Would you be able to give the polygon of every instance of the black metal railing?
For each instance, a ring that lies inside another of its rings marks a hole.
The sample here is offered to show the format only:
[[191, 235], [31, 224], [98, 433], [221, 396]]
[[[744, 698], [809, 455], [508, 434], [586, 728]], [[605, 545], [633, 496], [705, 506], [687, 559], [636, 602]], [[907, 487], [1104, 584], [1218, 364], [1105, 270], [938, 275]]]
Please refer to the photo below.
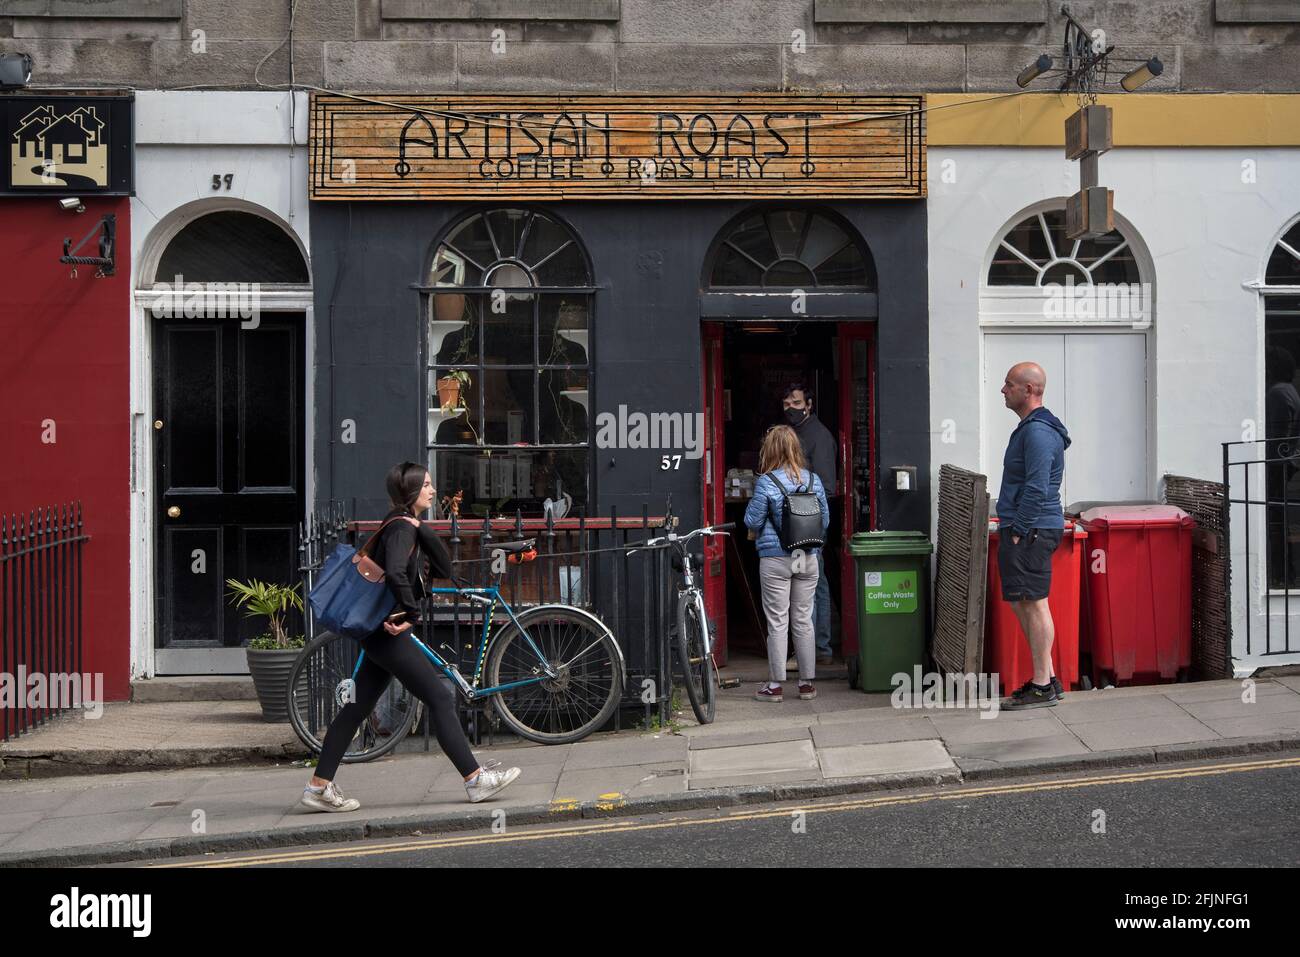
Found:
[[[1296, 610], [1300, 613], [1300, 435], [1259, 440], [1222, 443], [1222, 459], [1224, 494], [1222, 523], [1226, 553], [1224, 589], [1231, 596], [1232, 537], [1241, 529], [1243, 561], [1238, 571], [1244, 581], [1245, 619], [1245, 654], [1263, 656], [1296, 654], [1300, 649], [1300, 638], [1294, 645], [1290, 627], [1291, 600], [1296, 599]], [[1263, 620], [1263, 650], [1258, 649], [1259, 627], [1255, 623], [1254, 597], [1258, 596]], [[1265, 549], [1264, 562], [1265, 588], [1260, 588], [1258, 551], [1261, 543]], [[1281, 620], [1280, 648], [1273, 621], [1273, 609], [1280, 604]], [[1265, 498], [1252, 498], [1252, 489], [1263, 475]], [[1238, 522], [1233, 522], [1234, 506], [1238, 508]]]
[[[89, 536], [83, 533], [84, 517], [80, 502], [31, 510], [25, 515], [0, 515], [0, 672], [10, 685], [13, 699], [0, 702], [0, 741], [5, 741], [42, 724], [81, 701], [56, 692], [80, 680], [83, 654], [82, 550]], [[27, 677], [41, 676], [45, 693], [29, 701]]]
[[[666, 521], [643, 506], [638, 517], [622, 517], [611, 507], [608, 516], [526, 519], [518, 512], [514, 519], [436, 519], [425, 522], [444, 540], [453, 564], [453, 573], [471, 588], [494, 583], [515, 610], [551, 603], [574, 605], [594, 613], [610, 628], [624, 656], [626, 670], [623, 702], [614, 719], [618, 728], [623, 712], [633, 707], [643, 710], [646, 722], [656, 710], [662, 723], [667, 721], [670, 658], [668, 621], [671, 615], [672, 574], [665, 549], [634, 550], [637, 544], [656, 534]], [[428, 600], [421, 638], [471, 680], [479, 663], [475, 656], [485, 609], [458, 596], [436, 596]], [[337, 503], [331, 503], [303, 526], [300, 550], [305, 595], [336, 541], [361, 542], [379, 526], [380, 521], [348, 521]], [[494, 565], [493, 544], [523, 539], [536, 539], [537, 559], [519, 564]], [[457, 698], [467, 729], [477, 744], [485, 730], [491, 736], [491, 723], [483, 719], [491, 699], [469, 703]], [[315, 628], [308, 613], [305, 633], [311, 638]], [[426, 723], [423, 746], [428, 749], [431, 735]]]

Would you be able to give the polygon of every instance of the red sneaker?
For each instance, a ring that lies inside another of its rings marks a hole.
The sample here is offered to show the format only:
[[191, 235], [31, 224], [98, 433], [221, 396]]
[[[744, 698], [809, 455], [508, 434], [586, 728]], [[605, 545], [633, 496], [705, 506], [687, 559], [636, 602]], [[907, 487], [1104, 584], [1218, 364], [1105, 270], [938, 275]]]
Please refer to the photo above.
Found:
[[799, 683], [799, 696], [801, 700], [810, 700], [816, 697], [817, 693], [814, 685], [810, 682]]
[[781, 686], [772, 687], [767, 683], [755, 693], [755, 698], [760, 701], [783, 702], [783, 691]]

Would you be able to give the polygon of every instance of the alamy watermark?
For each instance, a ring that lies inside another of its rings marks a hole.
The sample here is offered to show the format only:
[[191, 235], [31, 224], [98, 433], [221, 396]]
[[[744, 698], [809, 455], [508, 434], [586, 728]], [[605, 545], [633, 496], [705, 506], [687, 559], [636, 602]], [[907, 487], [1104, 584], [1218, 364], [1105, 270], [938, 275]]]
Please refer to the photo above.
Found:
[[104, 699], [103, 690], [104, 676], [102, 672], [90, 673], [56, 673], [28, 672], [25, 665], [20, 665], [16, 673], [0, 672], [0, 709], [9, 710], [19, 709], [56, 711], [72, 708], [82, 708], [87, 712], [86, 717], [96, 719], [102, 716]]
[[617, 413], [601, 412], [596, 417], [596, 447], [603, 449], [645, 449], [678, 450], [688, 459], [699, 459], [703, 457], [705, 436], [704, 416], [702, 412], [629, 412], [627, 405], [619, 404]]
[[149, 308], [155, 318], [179, 319], [240, 319], [244, 329], [254, 329], [260, 324], [261, 283], [227, 282], [185, 282], [183, 274], [176, 274], [172, 283], [156, 281], [150, 291], [157, 295]]
[[900, 672], [891, 676], [891, 706], [895, 708], [953, 709], [964, 708], [980, 708], [980, 719], [994, 718], [1000, 709], [1000, 675], [996, 673], [988, 674], [922, 672], [921, 665], [915, 665], [911, 674]]
[[1041, 289], [1043, 299], [1043, 315], [1045, 319], [1076, 321], [1080, 320], [1126, 322], [1141, 329], [1149, 323], [1148, 307], [1151, 300], [1151, 287], [1149, 283], [1075, 283], [1074, 278], [1067, 275], [1065, 283], [1044, 283]]

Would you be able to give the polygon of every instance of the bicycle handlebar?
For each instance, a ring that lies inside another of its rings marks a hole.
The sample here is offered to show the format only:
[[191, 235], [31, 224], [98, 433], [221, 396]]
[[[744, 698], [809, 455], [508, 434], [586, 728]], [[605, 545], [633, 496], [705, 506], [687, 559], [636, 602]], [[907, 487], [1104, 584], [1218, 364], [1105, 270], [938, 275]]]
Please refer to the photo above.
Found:
[[681, 535], [673, 534], [647, 540], [641, 547], [656, 547], [664, 543], [682, 545], [694, 537], [704, 535], [724, 535], [736, 527], [736, 523], [730, 522], [718, 525], [704, 527]]

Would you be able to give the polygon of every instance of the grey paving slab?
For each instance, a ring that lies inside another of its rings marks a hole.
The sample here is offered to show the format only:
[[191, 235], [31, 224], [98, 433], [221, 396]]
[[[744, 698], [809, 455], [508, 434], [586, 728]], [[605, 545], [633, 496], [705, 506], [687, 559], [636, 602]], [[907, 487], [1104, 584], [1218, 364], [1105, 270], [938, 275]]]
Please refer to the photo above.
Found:
[[158, 802], [180, 801], [194, 793], [199, 782], [162, 780], [123, 785], [108, 783], [104, 786], [87, 790], [47, 812], [46, 816], [51, 819], [132, 810], [147, 810], [151, 804]]
[[81, 789], [73, 790], [36, 789], [28, 790], [7, 783], [0, 787], [0, 814], [18, 813], [36, 811], [46, 814], [56, 809], [68, 801], [74, 799], [81, 793]]
[[948, 746], [954, 757], [964, 759], [969, 758], [1001, 763], [1051, 757], [1059, 757], [1090, 752], [1087, 746], [1074, 734], [1066, 733], [1059, 735], [1013, 740], [971, 743]]
[[1216, 739], [1219, 735], [1205, 724], [1188, 715], [1178, 717], [1146, 716], [1109, 721], [1100, 721], [1071, 725], [1069, 729], [1093, 751], [1113, 750]]
[[679, 768], [671, 769], [680, 772], [674, 774], [656, 773], [654, 769], [638, 766], [624, 767], [610, 767], [576, 770], [566, 769], [555, 788], [554, 796], [556, 800], [571, 799], [581, 801], [589, 801], [608, 794], [618, 793], [628, 797], [649, 794], [678, 793], [686, 791], [686, 778]]
[[1164, 717], [1173, 718], [1185, 716], [1186, 712], [1176, 703], [1163, 695], [1146, 695], [1119, 697], [1109, 697], [1109, 691], [1070, 696], [1051, 710], [1057, 719], [1068, 726], [1097, 721], [1110, 721], [1128, 718], [1153, 718]]
[[[1163, 687], [1163, 695], [1179, 703], [1216, 701], [1221, 700], [1239, 700], [1246, 686], [1246, 679], [1167, 685]], [[1296, 691], [1277, 679], [1263, 679], [1252, 682], [1257, 697], [1277, 694], [1294, 695]]]
[[1300, 675], [1290, 675], [1286, 676], [1279, 676], [1270, 680], [1286, 687], [1295, 692], [1300, 692]]
[[[466, 809], [474, 806], [468, 800], [466, 791], [462, 788], [430, 791], [418, 805], [406, 805], [399, 808], [375, 808], [387, 818], [426, 815], [431, 812]], [[554, 785], [550, 783], [524, 783], [522, 778], [487, 802], [480, 802], [479, 806], [504, 807], [530, 806], [549, 803], [554, 798]]]
[[876, 744], [861, 744], [820, 749], [818, 754], [823, 776], [827, 778], [858, 777], [873, 775], [950, 769], [955, 767], [951, 757], [941, 742], [934, 739]]
[[934, 725], [926, 716], [905, 716], [889, 721], [874, 721], [853, 723], [843, 722], [816, 725], [812, 729], [814, 744], [819, 749], [849, 745], [930, 739], [938, 738], [939, 734]]
[[[288, 805], [268, 794], [265, 803], [258, 805], [247, 804], [210, 810], [205, 808], [202, 818], [196, 819], [192, 809], [174, 808], [158, 817], [138, 836], [138, 840], [185, 837], [195, 834], [194, 826], [200, 819], [206, 834], [232, 834], [277, 826], [289, 814], [300, 807], [295, 796], [293, 805]], [[348, 817], [359, 819], [370, 816], [365, 804], [358, 811], [330, 816]], [[320, 817], [326, 816], [317, 812]]]
[[565, 771], [685, 760], [688, 743], [682, 736], [664, 734], [657, 737], [649, 736], [621, 736], [617, 739], [589, 743], [584, 742], [574, 747], [564, 764]]
[[1230, 699], [1194, 702], [1180, 702], [1181, 706], [1190, 714], [1202, 720], [1208, 719], [1253, 717], [1264, 714], [1272, 714], [1292, 712], [1300, 712], [1300, 695], [1288, 691], [1284, 694], [1273, 694], [1259, 695], [1251, 702], [1243, 702], [1239, 696]]
[[739, 746], [690, 752], [689, 788], [698, 789], [746, 784], [816, 780], [821, 776], [813, 743], [809, 740]]
[[795, 728], [807, 728], [818, 723], [818, 715], [801, 715], [788, 718], [770, 718], [766, 720], [736, 721], [730, 720], [726, 723], [718, 722], [708, 725], [684, 728], [682, 734], [693, 741], [701, 737], [733, 735], [737, 733], [749, 733], [781, 730]]
[[712, 736], [695, 736], [688, 739], [690, 750], [697, 750], [758, 744], [805, 740], [809, 739], [812, 726], [785, 727], [734, 734], [720, 734]]
[[90, 815], [67, 818], [48, 818], [33, 825], [3, 845], [6, 852], [12, 852], [135, 840], [157, 819], [138, 811], [125, 811], [112, 814]]
[[45, 814], [39, 810], [34, 811], [12, 812], [0, 813], [0, 834], [12, 834], [24, 831], [38, 823], [45, 818]]
[[1288, 712], [1263, 713], [1240, 717], [1206, 718], [1201, 721], [1218, 734], [1226, 738], [1251, 737], [1265, 734], [1285, 732], [1300, 732], [1300, 712]]
[[934, 716], [930, 718], [942, 739], [949, 745], [995, 741], [1016, 740], [1057, 735], [1065, 732], [1067, 728], [1052, 715], [1056, 708], [1018, 712], [999, 711], [991, 719], [972, 716], [957, 718]]

